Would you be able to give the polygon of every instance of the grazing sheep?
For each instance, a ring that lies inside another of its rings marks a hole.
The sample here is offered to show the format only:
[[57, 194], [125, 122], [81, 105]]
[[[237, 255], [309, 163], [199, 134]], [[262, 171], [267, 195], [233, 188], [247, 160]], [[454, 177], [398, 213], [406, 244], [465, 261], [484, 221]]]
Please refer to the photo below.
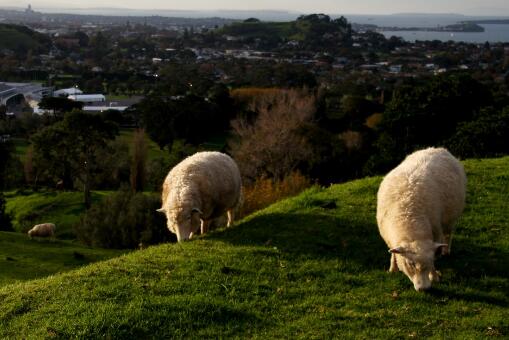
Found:
[[398, 166], [389, 173], [383, 180], [378, 191], [377, 220], [380, 233], [390, 249], [391, 256], [389, 272], [396, 272], [400, 269], [409, 277], [417, 291], [429, 289], [433, 281], [439, 281], [439, 272], [435, 270], [434, 263], [435, 255], [438, 250], [444, 255], [450, 253], [451, 247], [453, 225], [464, 210], [466, 190], [466, 177], [463, 165], [444, 148], [429, 148], [412, 153]]
[[179, 241], [190, 239], [198, 230], [201, 222], [201, 234], [206, 233], [211, 220], [222, 215], [226, 212], [228, 216], [227, 226], [231, 226], [234, 219], [234, 210], [239, 203], [241, 194], [241, 179], [238, 167], [234, 160], [227, 155], [219, 152], [199, 152], [187, 158], [175, 166], [168, 174], [163, 184], [162, 201], [162, 208], [157, 211], [165, 213], [169, 230], [176, 234]]
[[56, 226], [52, 223], [42, 223], [44, 224], [39, 224], [34, 226], [33, 228], [28, 231], [28, 235], [30, 238], [35, 237], [53, 237], [55, 233]]

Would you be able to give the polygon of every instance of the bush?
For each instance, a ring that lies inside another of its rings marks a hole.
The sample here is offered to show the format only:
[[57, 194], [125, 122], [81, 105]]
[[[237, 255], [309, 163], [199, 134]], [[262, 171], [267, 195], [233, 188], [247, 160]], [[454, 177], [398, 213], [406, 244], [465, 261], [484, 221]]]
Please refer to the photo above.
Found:
[[477, 119], [467, 122], [461, 123], [456, 132], [446, 143], [447, 147], [455, 154], [463, 158], [477, 158], [494, 157], [509, 154], [509, 140], [507, 137], [509, 134], [509, 107], [500, 112], [497, 112], [491, 109], [482, 110]]
[[284, 198], [296, 195], [305, 189], [311, 186], [311, 181], [307, 178], [298, 172], [293, 172], [280, 180], [276, 180], [263, 177], [256, 180], [250, 185], [244, 186], [243, 191], [243, 203], [238, 214], [240, 219], [256, 211], [264, 208]]
[[249, 110], [257, 113], [256, 119], [252, 122], [244, 118], [239, 118], [231, 122], [234, 136], [229, 142], [232, 156], [238, 164], [244, 180], [252, 180], [264, 176], [280, 180], [297, 169], [300, 164], [304, 163], [312, 157], [313, 152], [312, 147], [307, 139], [302, 133], [303, 127], [312, 123], [316, 109], [315, 97], [305, 91], [293, 90], [281, 90], [277, 92], [268, 92], [258, 98], [254, 98], [250, 105]]
[[74, 227], [77, 236], [80, 241], [88, 245], [106, 248], [137, 248], [140, 243], [147, 245], [176, 240], [166, 227], [166, 219], [164, 215], [155, 211], [162, 205], [158, 196], [139, 193], [134, 193], [127, 189], [123, 189], [106, 198], [100, 203], [92, 206]]
[[2, 192], [0, 192], [0, 231], [13, 231], [12, 225], [11, 223], [11, 219], [10, 215], [7, 214], [5, 210], [6, 205], [6, 201], [5, 200]]

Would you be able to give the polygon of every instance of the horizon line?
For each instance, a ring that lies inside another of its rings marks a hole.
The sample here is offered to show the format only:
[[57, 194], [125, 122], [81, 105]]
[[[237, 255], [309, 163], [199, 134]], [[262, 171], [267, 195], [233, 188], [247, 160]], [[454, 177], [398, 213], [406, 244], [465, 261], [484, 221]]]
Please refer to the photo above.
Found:
[[[182, 9], [160, 8], [141, 8], [119, 7], [112, 6], [102, 7], [72, 7], [46, 6], [36, 7], [32, 6], [31, 8], [36, 12], [51, 10], [65, 11], [66, 10], [82, 11], [93, 10], [122, 10], [135, 12], [138, 11], [157, 11], [180, 12], [237, 12], [241, 13], [258, 12], [267, 12], [293, 14], [301, 14], [305, 15], [312, 14], [341, 15], [383, 16], [389, 16], [406, 15], [410, 16], [415, 15], [446, 15], [475, 17], [509, 17], [509, 13], [500, 15], [501, 14], [468, 14], [456, 12], [403, 12], [381, 13], [363, 13], [353, 12], [343, 13], [323, 11], [306, 12], [298, 10], [282, 9], [199, 9]], [[0, 10], [26, 10], [28, 7], [14, 6], [0, 6]], [[68, 14], [61, 12], [57, 14]], [[107, 14], [104, 16], [113, 16]], [[121, 15], [113, 15], [116, 16], [123, 16]], [[51, 12], [45, 12], [51, 14]]]

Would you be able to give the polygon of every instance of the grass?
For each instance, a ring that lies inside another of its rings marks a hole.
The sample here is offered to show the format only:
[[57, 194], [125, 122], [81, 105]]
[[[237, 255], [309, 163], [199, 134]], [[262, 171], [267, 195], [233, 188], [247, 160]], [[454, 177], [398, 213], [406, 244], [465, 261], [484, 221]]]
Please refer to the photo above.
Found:
[[23, 161], [24, 161], [25, 157], [26, 154], [29, 147], [29, 141], [23, 138], [14, 138], [12, 139], [15, 148], [14, 155]]
[[128, 95], [118, 95], [108, 94], [107, 96], [107, 100], [110, 101], [117, 101], [131, 99], [132, 97]]
[[[167, 159], [171, 157], [167, 149], [161, 150], [158, 145], [154, 142], [146, 135], [146, 139], [148, 151], [148, 160], [150, 160], [158, 158], [162, 158]], [[117, 139], [129, 145], [129, 149], [131, 153], [133, 145], [134, 134], [135, 130], [131, 128], [122, 128], [119, 135]]]
[[403, 274], [388, 274], [389, 254], [378, 233], [375, 220], [376, 192], [381, 178], [369, 178], [324, 188], [315, 187], [294, 198], [282, 201], [243, 220], [232, 228], [213, 232], [190, 242], [157, 246], [42, 279], [11, 284], [0, 288], [0, 338], [194, 338], [350, 338], [444, 338], [475, 339], [493, 337], [509, 338], [509, 211], [506, 206], [509, 195], [509, 157], [498, 159], [465, 161], [469, 179], [467, 208], [458, 225], [451, 256], [438, 260], [437, 266], [442, 272], [444, 280], [428, 293], [415, 292], [411, 283]]
[[[49, 222], [56, 224], [56, 236], [59, 238], [74, 238], [74, 234], [72, 230], [72, 226], [79, 221], [80, 215], [85, 211], [83, 192], [64, 192], [48, 191], [36, 192], [28, 191], [26, 192], [7, 192], [5, 196], [7, 203], [6, 211], [12, 216], [14, 229], [20, 232], [25, 232], [35, 224]], [[92, 202], [96, 202], [109, 193], [105, 191], [96, 191], [92, 193]]]
[[25, 235], [17, 233], [0, 232], [0, 287], [22, 281], [31, 280], [44, 277], [71, 270], [85, 265], [94, 262], [107, 259], [118, 256], [124, 252], [115, 250], [94, 249], [70, 242], [35, 238], [31, 240]]

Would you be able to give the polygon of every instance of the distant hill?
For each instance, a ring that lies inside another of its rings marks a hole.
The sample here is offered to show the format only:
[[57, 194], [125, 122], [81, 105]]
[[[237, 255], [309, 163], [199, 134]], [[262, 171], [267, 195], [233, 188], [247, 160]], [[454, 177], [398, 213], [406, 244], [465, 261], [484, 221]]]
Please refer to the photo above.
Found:
[[494, 24], [505, 25], [509, 25], [509, 19], [495, 19], [493, 20], [477, 20], [465, 21], [465, 23], [474, 24]]
[[34, 31], [25, 26], [9, 24], [0, 24], [0, 51], [6, 49], [11, 50], [17, 53], [25, 53], [31, 50], [38, 53], [48, 52], [51, 47], [51, 39], [47, 36]]
[[301, 43], [301, 47], [309, 47], [329, 49], [351, 43], [351, 26], [345, 18], [341, 17], [336, 19], [332, 19], [328, 16], [323, 14], [301, 15], [297, 20], [286, 22], [266, 22], [251, 18], [244, 21], [225, 26], [217, 31], [218, 33], [236, 38], [240, 40], [251, 40], [255, 39], [274, 45], [282, 42], [295, 41]]

